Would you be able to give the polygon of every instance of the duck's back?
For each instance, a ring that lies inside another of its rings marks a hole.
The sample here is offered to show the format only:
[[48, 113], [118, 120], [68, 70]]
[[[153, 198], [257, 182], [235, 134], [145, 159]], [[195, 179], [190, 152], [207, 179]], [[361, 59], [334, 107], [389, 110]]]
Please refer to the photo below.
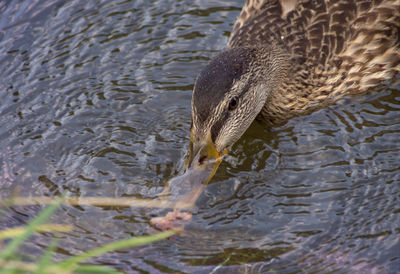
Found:
[[354, 94], [362, 92], [384, 80], [393, 77], [400, 69], [400, 0], [357, 1], [351, 0], [299, 0], [263, 1], [247, 0], [235, 25], [227, 46], [232, 47], [275, 45], [283, 48], [290, 54], [291, 70], [287, 75], [287, 79], [271, 96], [270, 101], [263, 110], [262, 117], [271, 121], [281, 120], [310, 109], [318, 105], [331, 102], [347, 94]]

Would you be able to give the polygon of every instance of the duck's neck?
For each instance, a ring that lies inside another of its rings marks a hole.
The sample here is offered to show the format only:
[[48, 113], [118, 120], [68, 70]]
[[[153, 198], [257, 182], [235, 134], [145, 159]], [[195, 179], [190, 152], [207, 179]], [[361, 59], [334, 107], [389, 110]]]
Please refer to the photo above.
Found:
[[340, 98], [337, 95], [335, 98], [330, 90], [332, 86], [326, 85], [324, 77], [314, 77], [321, 74], [320, 67], [300, 61], [278, 45], [260, 48], [257, 48], [257, 62], [260, 62], [255, 66], [262, 68], [263, 72], [257, 75], [258, 79], [264, 82], [267, 86], [267, 96], [264, 105], [256, 119], [271, 125], [283, 122], [292, 117], [303, 114], [331, 103]]
[[253, 56], [251, 65], [252, 69], [252, 73], [251, 75], [253, 84], [259, 89], [261, 88], [264, 96], [264, 106], [256, 119], [268, 122], [270, 119], [268, 110], [272, 104], [277, 104], [273, 99], [276, 97], [277, 93], [282, 93], [282, 87], [290, 76], [292, 70], [291, 66], [290, 57], [286, 50], [278, 46], [267, 46], [265, 47], [247, 47], [246, 49], [252, 52], [252, 56]]

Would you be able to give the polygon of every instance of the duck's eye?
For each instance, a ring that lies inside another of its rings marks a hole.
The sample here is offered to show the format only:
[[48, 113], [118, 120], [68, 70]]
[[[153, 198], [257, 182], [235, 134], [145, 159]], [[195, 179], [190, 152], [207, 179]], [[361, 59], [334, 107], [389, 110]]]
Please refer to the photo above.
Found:
[[236, 96], [232, 98], [229, 104], [229, 110], [233, 110], [237, 107], [239, 102], [239, 98]]

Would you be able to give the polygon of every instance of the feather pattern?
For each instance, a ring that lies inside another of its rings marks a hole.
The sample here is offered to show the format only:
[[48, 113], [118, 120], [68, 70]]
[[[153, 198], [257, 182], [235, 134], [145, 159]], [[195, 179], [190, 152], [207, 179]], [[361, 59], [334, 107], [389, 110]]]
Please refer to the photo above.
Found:
[[268, 1], [256, 0], [247, 0], [237, 20], [228, 42], [228, 48], [249, 47], [266, 47], [275, 46], [283, 49], [288, 52], [291, 66], [284, 79], [270, 95], [258, 118], [269, 123], [274, 123], [305, 112], [320, 106], [331, 103], [345, 95], [361, 93], [385, 80], [392, 78], [400, 71], [400, 0], [369, 0], [365, 1], [343, 0], [272, 0]]

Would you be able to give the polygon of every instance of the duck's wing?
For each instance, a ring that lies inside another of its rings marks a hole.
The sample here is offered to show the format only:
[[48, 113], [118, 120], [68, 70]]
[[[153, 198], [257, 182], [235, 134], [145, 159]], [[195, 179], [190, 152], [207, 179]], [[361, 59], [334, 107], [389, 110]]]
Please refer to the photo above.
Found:
[[277, 43], [288, 49], [293, 58], [299, 63], [306, 62], [325, 67], [334, 66], [343, 69], [349, 69], [349, 65], [360, 64], [356, 70], [377, 70], [378, 66], [386, 66], [386, 75], [390, 69], [399, 69], [400, 59], [400, 0], [369, 0], [365, 1], [345, 0], [247, 0], [234, 27], [228, 42], [228, 47], [250, 46]]

